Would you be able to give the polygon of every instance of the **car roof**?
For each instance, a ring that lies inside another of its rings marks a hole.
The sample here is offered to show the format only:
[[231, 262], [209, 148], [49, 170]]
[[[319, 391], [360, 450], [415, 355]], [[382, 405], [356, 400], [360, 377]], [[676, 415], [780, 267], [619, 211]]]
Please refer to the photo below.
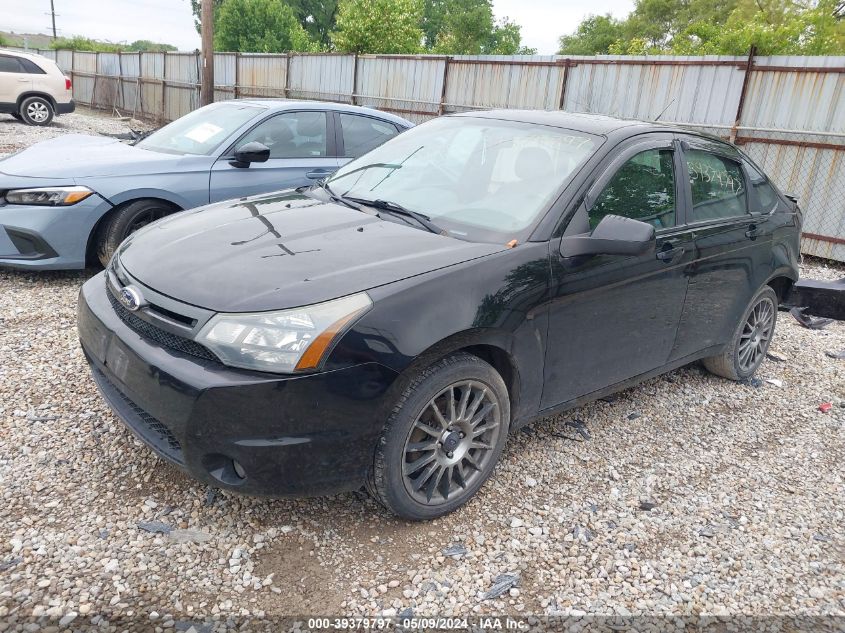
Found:
[[333, 102], [286, 99], [278, 98], [248, 98], [246, 99], [238, 99], [238, 103], [247, 104], [274, 110], [285, 110], [293, 108], [300, 110], [324, 110], [357, 113], [364, 115], [377, 116], [383, 119], [400, 125], [404, 127], [413, 127], [413, 123], [403, 118], [387, 112], [373, 108]]
[[449, 116], [487, 118], [536, 124], [558, 127], [592, 134], [605, 136], [618, 131], [628, 132], [632, 135], [650, 131], [679, 131], [679, 128], [658, 123], [619, 118], [603, 115], [587, 113], [577, 113], [564, 111], [495, 109], [491, 110], [465, 112]]
[[39, 54], [20, 51], [0, 48], [0, 54], [26, 58], [34, 62], [53, 61], [49, 58]]

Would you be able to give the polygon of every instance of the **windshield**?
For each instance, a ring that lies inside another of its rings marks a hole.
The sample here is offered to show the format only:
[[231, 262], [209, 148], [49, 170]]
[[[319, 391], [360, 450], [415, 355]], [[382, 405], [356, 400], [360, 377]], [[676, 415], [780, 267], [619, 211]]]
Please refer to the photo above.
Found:
[[585, 133], [542, 125], [482, 118], [446, 117], [429, 122], [408, 131], [340, 169], [328, 182], [332, 193], [360, 200], [384, 200], [423, 214], [456, 237], [482, 241], [508, 241], [529, 227], [548, 207], [567, 180], [592, 152], [599, 142], [598, 138]]
[[144, 149], [169, 153], [200, 155], [208, 155], [215, 150], [241, 126], [261, 112], [262, 108], [242, 104], [233, 101], [212, 104], [192, 112], [168, 124], [140, 141], [136, 146]]

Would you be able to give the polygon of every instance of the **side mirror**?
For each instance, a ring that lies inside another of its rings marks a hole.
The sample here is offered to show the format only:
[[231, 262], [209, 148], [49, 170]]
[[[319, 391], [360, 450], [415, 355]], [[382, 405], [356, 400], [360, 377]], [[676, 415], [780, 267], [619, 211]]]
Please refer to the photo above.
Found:
[[256, 141], [244, 144], [235, 150], [235, 160], [231, 163], [237, 167], [247, 167], [252, 163], [262, 163], [267, 161], [270, 156], [270, 149], [265, 145]]
[[631, 256], [644, 254], [655, 249], [655, 229], [651, 224], [615, 215], [608, 215], [603, 218], [590, 235], [578, 235], [562, 238], [560, 248], [562, 257], [572, 257], [584, 255], [627, 255]]

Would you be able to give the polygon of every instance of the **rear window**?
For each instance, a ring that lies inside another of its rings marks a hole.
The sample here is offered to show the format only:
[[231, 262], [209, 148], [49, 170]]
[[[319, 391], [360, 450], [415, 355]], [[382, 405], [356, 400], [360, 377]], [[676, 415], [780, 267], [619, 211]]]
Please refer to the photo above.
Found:
[[32, 74], [46, 74], [46, 71], [32, 61], [28, 59], [24, 58], [19, 58], [18, 60], [22, 66], [25, 73]]

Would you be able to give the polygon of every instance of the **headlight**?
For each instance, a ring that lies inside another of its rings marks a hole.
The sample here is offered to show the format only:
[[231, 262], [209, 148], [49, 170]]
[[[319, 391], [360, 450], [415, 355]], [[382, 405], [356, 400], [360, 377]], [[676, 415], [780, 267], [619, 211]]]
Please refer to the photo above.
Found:
[[85, 199], [95, 192], [84, 186], [69, 186], [67, 187], [55, 187], [24, 189], [11, 190], [6, 192], [5, 199], [8, 204], [48, 206], [68, 206], [73, 205]]
[[248, 314], [218, 314], [211, 318], [198, 334], [196, 340], [210, 349], [227, 365], [255, 370], [279, 373], [293, 373], [317, 368], [334, 340], [348, 328], [356, 318], [360, 316], [372, 306], [372, 302], [365, 292], [322, 303], [283, 311]]

